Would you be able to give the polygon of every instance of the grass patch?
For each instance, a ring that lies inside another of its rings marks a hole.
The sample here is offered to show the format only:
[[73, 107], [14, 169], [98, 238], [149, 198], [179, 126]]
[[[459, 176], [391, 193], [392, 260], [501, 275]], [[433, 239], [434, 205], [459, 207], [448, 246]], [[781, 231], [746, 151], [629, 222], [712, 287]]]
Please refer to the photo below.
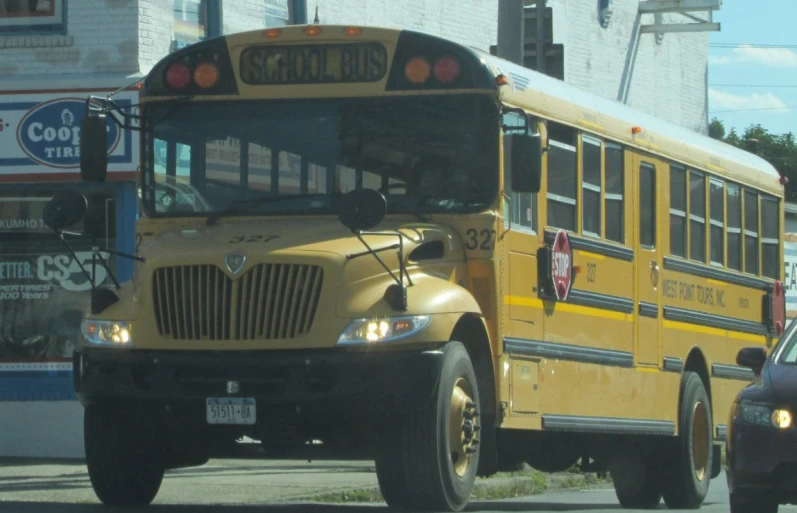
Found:
[[[533, 470], [528, 470], [498, 473], [488, 478], [477, 478], [471, 496], [471, 500], [494, 500], [536, 495], [552, 489], [572, 489], [607, 482], [593, 474], [577, 475], [570, 472], [552, 475]], [[346, 490], [303, 498], [315, 502], [338, 503], [375, 503], [384, 501], [378, 488]]]

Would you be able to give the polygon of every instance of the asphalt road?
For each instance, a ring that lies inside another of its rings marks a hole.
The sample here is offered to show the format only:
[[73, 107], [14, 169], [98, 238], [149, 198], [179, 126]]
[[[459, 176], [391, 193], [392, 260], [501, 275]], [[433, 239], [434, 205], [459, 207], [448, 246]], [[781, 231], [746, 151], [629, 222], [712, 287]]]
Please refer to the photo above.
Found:
[[[339, 504], [329, 505], [297, 500], [311, 492], [320, 493], [360, 487], [373, 487], [376, 482], [371, 462], [313, 462], [263, 462], [215, 461], [203, 467], [174, 471], [167, 476], [158, 496], [149, 508], [124, 508], [125, 512], [210, 513], [331, 513], [354, 511], [372, 512], [389, 511], [384, 505]], [[95, 513], [115, 510], [101, 506], [93, 494], [83, 462], [63, 463], [38, 462], [34, 463], [0, 461], [0, 513]], [[619, 507], [613, 489], [607, 486], [581, 490], [553, 492], [527, 498], [471, 503], [467, 512], [572, 512], [631, 513], [637, 510], [624, 510]], [[713, 513], [729, 511], [724, 474], [712, 481], [709, 495], [700, 512]], [[780, 511], [797, 513], [796, 506], [781, 506]], [[662, 501], [659, 508], [667, 510]]]

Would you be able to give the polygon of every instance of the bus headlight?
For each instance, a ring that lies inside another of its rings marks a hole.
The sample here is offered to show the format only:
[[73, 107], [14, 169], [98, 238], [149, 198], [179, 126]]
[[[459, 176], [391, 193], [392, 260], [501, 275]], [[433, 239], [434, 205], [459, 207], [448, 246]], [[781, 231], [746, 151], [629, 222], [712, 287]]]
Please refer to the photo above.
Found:
[[788, 410], [782, 409], [777, 409], [770, 406], [754, 404], [746, 404], [742, 403], [737, 406], [737, 414], [741, 421], [747, 424], [751, 424], [769, 427], [772, 426], [782, 429], [788, 429], [792, 423], [792, 415]]
[[121, 321], [106, 321], [83, 319], [81, 326], [81, 332], [85, 340], [89, 343], [95, 345], [122, 347], [128, 347], [132, 346], [132, 339], [130, 326], [127, 322]]
[[416, 316], [408, 316], [354, 319], [347, 327], [337, 341], [337, 345], [359, 345], [393, 341], [410, 336], [426, 328], [430, 321], [430, 315], [420, 315]]

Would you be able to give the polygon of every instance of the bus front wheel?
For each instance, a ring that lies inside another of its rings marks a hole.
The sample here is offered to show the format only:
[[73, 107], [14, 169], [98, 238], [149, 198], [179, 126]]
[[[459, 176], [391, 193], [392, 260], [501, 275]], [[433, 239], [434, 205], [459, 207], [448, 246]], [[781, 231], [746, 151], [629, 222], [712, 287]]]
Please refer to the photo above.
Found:
[[451, 341], [442, 348], [445, 358], [432, 400], [420, 411], [402, 418], [395, 430], [385, 433], [376, 462], [376, 472], [383, 498], [389, 506], [416, 510], [461, 511], [467, 504], [474, 484], [479, 461], [479, 427], [480, 406], [475, 370], [463, 343]]
[[697, 373], [686, 371], [682, 376], [680, 393], [679, 436], [673, 440], [674, 444], [672, 451], [668, 451], [670, 457], [665, 469], [662, 490], [664, 501], [670, 509], [698, 509], [703, 502], [708, 492], [712, 472], [713, 442], [713, 432], [711, 404], [703, 382]]
[[149, 421], [150, 417], [134, 410], [113, 405], [91, 404], [84, 409], [84, 440], [87, 468], [92, 486], [99, 500], [106, 505], [149, 505], [158, 493], [164, 474], [164, 466], [159, 456], [161, 452], [158, 448], [157, 437], [154, 423]]

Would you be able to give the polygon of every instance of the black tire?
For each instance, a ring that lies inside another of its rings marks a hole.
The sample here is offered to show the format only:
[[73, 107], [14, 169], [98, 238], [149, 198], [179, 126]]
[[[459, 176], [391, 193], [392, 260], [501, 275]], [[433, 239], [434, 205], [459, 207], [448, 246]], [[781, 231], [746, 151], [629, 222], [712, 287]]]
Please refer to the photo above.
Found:
[[621, 506], [626, 509], [656, 509], [660, 502], [662, 497], [655, 456], [649, 451], [645, 451], [641, 444], [630, 441], [622, 444], [610, 465], [609, 472], [612, 478], [617, 498]]
[[424, 409], [402, 418], [396, 430], [386, 433], [376, 460], [377, 475], [382, 495], [388, 505], [397, 508], [427, 511], [461, 511], [467, 505], [476, 476], [479, 460], [478, 430], [474, 431], [475, 443], [469, 457], [461, 460], [468, 463], [461, 476], [457, 473], [452, 462], [452, 444], [449, 437], [450, 415], [452, 404], [459, 404], [451, 399], [458, 381], [466, 383], [470, 406], [465, 413], [477, 426], [480, 412], [476, 374], [466, 349], [460, 342], [449, 342], [442, 348], [445, 358], [437, 387], [432, 393], [432, 398]]
[[398, 444], [400, 433], [393, 431], [387, 435], [383, 445], [378, 452], [375, 461], [375, 468], [380, 491], [383, 498], [390, 507], [402, 509], [410, 508], [414, 502], [409, 495], [409, 486], [405, 478], [406, 463], [405, 458], [405, 452]]
[[764, 498], [753, 498], [741, 493], [729, 493], [730, 513], [777, 513], [779, 508], [778, 503]]
[[[698, 509], [708, 493], [713, 462], [712, 442], [713, 438], [713, 420], [711, 407], [708, 395], [702, 381], [696, 372], [684, 372], [681, 383], [679, 414], [679, 436], [675, 439], [662, 475], [662, 495], [669, 509]], [[693, 457], [693, 450], [698, 447], [698, 454]], [[695, 427], [696, 418], [700, 423]]]
[[86, 407], [84, 411], [84, 441], [88, 472], [93, 489], [101, 502], [107, 505], [149, 505], [158, 493], [164, 474], [164, 466], [160, 458], [161, 452], [154, 422], [140, 412], [108, 405], [93, 404]]

